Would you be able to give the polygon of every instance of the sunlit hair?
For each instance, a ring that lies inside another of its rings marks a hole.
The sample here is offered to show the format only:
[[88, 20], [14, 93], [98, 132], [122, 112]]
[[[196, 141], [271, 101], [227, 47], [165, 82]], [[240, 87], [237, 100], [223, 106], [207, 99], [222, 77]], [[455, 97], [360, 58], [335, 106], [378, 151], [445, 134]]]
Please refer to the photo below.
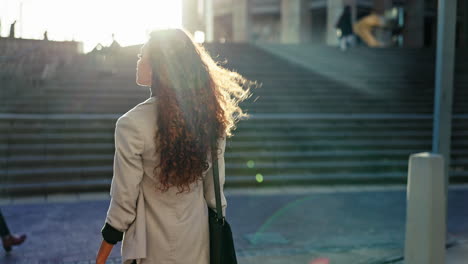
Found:
[[[157, 152], [160, 157], [160, 163], [156, 165], [153, 173], [160, 182], [159, 190], [166, 191], [172, 186], [176, 186], [179, 193], [190, 190], [190, 185], [202, 178], [202, 173], [208, 168], [207, 153], [220, 153], [217, 139], [232, 136], [232, 130], [236, 129], [236, 124], [242, 117], [250, 117], [237, 104], [251, 96], [250, 90], [256, 83], [247, 80], [239, 74], [224, 68], [214, 61], [201, 45], [196, 43], [191, 35], [182, 29], [165, 29], [152, 31], [148, 43], [148, 48], [152, 69], [152, 90], [158, 101], [157, 106], [157, 124], [158, 130], [154, 138]], [[214, 155], [213, 163], [218, 158]]]

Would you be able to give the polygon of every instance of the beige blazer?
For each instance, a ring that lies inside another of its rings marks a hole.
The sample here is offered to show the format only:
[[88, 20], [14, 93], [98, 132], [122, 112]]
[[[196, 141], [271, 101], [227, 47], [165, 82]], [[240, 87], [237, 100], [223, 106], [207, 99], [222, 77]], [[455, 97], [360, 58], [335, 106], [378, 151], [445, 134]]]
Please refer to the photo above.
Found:
[[[177, 188], [173, 187], [167, 192], [163, 193], [157, 190], [156, 186], [158, 179], [153, 176], [153, 170], [159, 155], [155, 153], [155, 145], [153, 139], [157, 129], [156, 124], [156, 105], [159, 100], [155, 97], [150, 97], [124, 114], [116, 121], [115, 132], [115, 151], [112, 180], [110, 193], [111, 197], [110, 203], [107, 213], [106, 222], [118, 230], [124, 232], [124, 236], [121, 246], [122, 263], [129, 264], [135, 258], [138, 264], [185, 264], [189, 263], [198, 264], [209, 264], [209, 245], [208, 206], [215, 209], [215, 200], [211, 156], [207, 153], [209, 168], [203, 173], [203, 180], [192, 184], [190, 192], [176, 195]], [[218, 140], [222, 150], [218, 157], [221, 196], [223, 213], [225, 217], [227, 204], [223, 189], [225, 178], [224, 154], [226, 143], [226, 136]]]

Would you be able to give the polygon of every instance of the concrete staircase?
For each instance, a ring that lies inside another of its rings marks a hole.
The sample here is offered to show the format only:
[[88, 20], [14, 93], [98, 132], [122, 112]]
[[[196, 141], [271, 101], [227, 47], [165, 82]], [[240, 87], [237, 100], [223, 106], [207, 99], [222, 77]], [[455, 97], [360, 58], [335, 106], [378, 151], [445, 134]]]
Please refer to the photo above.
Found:
[[[237, 70], [248, 78], [263, 83], [263, 87], [253, 90], [254, 95], [241, 106], [253, 115], [251, 119], [240, 122], [233, 138], [228, 141], [226, 153], [226, 186], [260, 186], [289, 184], [388, 183], [405, 183], [409, 154], [431, 150], [433, 93], [433, 56], [431, 50], [384, 49], [374, 50], [359, 48], [344, 54], [333, 48], [316, 46], [275, 46], [261, 47], [239, 44], [211, 44], [206, 47], [218, 59], [229, 58], [226, 67]], [[149, 96], [149, 91], [135, 84], [136, 55], [140, 46], [126, 47], [116, 63], [118, 74], [109, 75], [99, 71], [91, 58], [84, 56], [72, 66], [61, 69], [58, 79], [37, 90], [10, 92], [2, 95], [7, 103], [0, 105], [0, 153], [0, 167], [1, 191], [3, 195], [22, 195], [82, 191], [108, 191], [112, 174], [115, 120], [122, 114]], [[459, 62], [456, 69], [456, 98], [454, 108], [451, 182], [465, 182], [468, 178], [468, 125], [467, 104], [462, 100], [467, 96], [468, 70]]]

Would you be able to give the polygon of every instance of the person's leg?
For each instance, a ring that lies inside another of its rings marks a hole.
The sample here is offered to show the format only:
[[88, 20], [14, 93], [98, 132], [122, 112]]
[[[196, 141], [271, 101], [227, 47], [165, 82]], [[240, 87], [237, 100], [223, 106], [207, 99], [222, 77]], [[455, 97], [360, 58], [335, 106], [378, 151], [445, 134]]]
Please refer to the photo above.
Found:
[[352, 34], [349, 36], [350, 42], [350, 46], [353, 47], [355, 46], [357, 42], [356, 37], [356, 35]]
[[26, 235], [24, 234], [17, 236], [12, 235], [0, 210], [0, 236], [3, 244], [3, 248], [8, 252], [12, 250], [12, 246], [20, 245], [21, 244], [25, 241], [26, 237]]
[[349, 47], [353, 47], [354, 45], [354, 37], [351, 33], [350, 35], [346, 36], [346, 41], [348, 49]]
[[346, 50], [346, 37], [341, 37], [339, 41], [340, 47], [341, 50], [344, 51]]
[[5, 220], [2, 214], [1, 209], [0, 211], [0, 237], [2, 238], [7, 236], [10, 235], [10, 232], [7, 225]]

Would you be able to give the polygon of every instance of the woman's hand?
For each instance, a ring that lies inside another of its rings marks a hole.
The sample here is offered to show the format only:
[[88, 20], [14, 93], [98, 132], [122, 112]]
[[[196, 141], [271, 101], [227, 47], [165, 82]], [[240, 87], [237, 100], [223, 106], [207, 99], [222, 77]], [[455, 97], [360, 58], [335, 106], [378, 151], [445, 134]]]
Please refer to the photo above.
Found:
[[113, 244], [108, 243], [104, 240], [103, 239], [98, 253], [96, 257], [96, 264], [105, 264], [107, 259], [111, 252], [113, 248]]

